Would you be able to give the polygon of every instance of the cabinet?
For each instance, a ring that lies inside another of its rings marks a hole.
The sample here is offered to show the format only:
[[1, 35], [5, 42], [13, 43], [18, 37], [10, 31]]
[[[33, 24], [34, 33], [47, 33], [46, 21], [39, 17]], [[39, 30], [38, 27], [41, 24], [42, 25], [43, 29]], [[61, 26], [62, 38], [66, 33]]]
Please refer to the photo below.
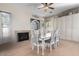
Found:
[[61, 19], [61, 26], [60, 24], [61, 28], [61, 38], [67, 40], [72, 40], [72, 25], [73, 27], [72, 22], [73, 18], [72, 20], [72, 15], [68, 15], [70, 16], [64, 16], [59, 18], [60, 21]]
[[74, 14], [73, 17], [73, 40], [78, 41], [79, 41], [79, 12], [78, 14]]
[[79, 41], [79, 13], [75, 14], [71, 14], [73, 15], [64, 16], [57, 19], [60, 20], [61, 24], [60, 27], [61, 25], [61, 38], [67, 40], [75, 41]]
[[73, 28], [72, 30], [73, 24], [72, 20], [73, 22], [72, 15], [68, 15], [70, 16], [65, 16], [65, 20], [66, 18], [65, 23], [65, 35], [66, 33], [65, 38], [67, 40], [72, 40], [73, 30], [72, 32]]

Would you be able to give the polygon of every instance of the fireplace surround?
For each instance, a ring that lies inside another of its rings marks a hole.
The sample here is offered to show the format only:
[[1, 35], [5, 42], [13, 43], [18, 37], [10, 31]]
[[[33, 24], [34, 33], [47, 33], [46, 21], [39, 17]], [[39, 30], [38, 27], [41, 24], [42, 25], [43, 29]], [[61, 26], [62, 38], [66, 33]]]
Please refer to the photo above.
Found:
[[16, 37], [18, 42], [29, 40], [30, 40], [30, 30], [19, 30], [15, 31], [16, 33]]

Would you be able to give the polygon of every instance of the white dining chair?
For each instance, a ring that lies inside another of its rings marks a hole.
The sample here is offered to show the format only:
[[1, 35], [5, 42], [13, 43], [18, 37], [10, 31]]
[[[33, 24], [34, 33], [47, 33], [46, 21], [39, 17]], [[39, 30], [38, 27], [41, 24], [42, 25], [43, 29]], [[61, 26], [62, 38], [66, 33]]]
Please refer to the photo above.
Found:
[[54, 32], [53, 30], [50, 34], [52, 35], [50, 36], [51, 35], [47, 35], [51, 37], [47, 38], [46, 36], [46, 39], [49, 39], [45, 41], [45, 43], [50, 49], [51, 52], [53, 47], [54, 49], [55, 39]]
[[55, 47], [57, 47], [60, 43], [60, 32], [58, 28], [55, 32], [54, 37], [55, 35]]
[[45, 46], [44, 41], [40, 41], [38, 40], [42, 40], [44, 39], [40, 38], [39, 34], [39, 30], [32, 30], [32, 39], [31, 37], [32, 43], [32, 49], [33, 51], [36, 46], [37, 48], [37, 54], [39, 54], [40, 48], [41, 46], [42, 48], [42, 55], [44, 55], [44, 48], [45, 50], [44, 44]]
[[[60, 34], [58, 29], [51, 32], [51, 37], [45, 39], [49, 39], [45, 41], [45, 43], [50, 49], [50, 53], [52, 50], [52, 48], [56, 48], [59, 44], [60, 42], [59, 43], [60, 39]], [[50, 36], [49, 32], [47, 35]]]

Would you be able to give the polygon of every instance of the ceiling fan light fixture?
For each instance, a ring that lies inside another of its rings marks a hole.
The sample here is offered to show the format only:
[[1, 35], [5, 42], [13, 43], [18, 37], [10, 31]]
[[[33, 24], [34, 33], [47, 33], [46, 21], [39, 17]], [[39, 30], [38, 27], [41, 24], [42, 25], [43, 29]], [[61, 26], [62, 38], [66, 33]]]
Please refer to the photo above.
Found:
[[50, 6], [54, 3], [41, 3], [41, 6], [38, 8], [44, 10], [46, 13], [49, 9], [53, 10], [54, 8]]

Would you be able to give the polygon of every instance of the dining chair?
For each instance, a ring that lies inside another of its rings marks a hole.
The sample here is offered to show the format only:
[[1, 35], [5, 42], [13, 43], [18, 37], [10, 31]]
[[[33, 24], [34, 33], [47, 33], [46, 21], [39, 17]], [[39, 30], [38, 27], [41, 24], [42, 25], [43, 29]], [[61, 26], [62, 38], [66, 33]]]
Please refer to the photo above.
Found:
[[58, 28], [55, 32], [54, 36], [55, 38], [55, 47], [57, 47], [60, 43], [60, 32]]
[[[52, 31], [51, 34], [50, 38], [48, 38], [48, 40], [45, 41], [45, 43], [50, 49], [51, 52], [53, 47], [54, 49], [55, 39], [54, 31]], [[45, 38], [47, 39], [47, 37]]]
[[33, 51], [36, 46], [37, 48], [37, 54], [39, 54], [40, 48], [41, 46], [42, 48], [42, 55], [44, 55], [44, 47], [45, 49], [44, 45], [45, 47], [44, 41], [40, 41], [38, 40], [42, 40], [44, 39], [40, 38], [39, 33], [40, 35], [39, 30], [32, 30], [32, 39], [31, 37], [32, 43], [32, 49]]
[[[51, 32], [51, 36], [52, 37], [48, 38], [45, 39], [49, 39], [45, 41], [45, 43], [50, 49], [51, 52], [53, 47], [54, 48], [55, 48], [59, 45], [60, 41], [59, 43], [60, 39], [60, 36], [59, 29], [55, 30]], [[49, 36], [50, 36], [50, 35], [49, 34]]]

